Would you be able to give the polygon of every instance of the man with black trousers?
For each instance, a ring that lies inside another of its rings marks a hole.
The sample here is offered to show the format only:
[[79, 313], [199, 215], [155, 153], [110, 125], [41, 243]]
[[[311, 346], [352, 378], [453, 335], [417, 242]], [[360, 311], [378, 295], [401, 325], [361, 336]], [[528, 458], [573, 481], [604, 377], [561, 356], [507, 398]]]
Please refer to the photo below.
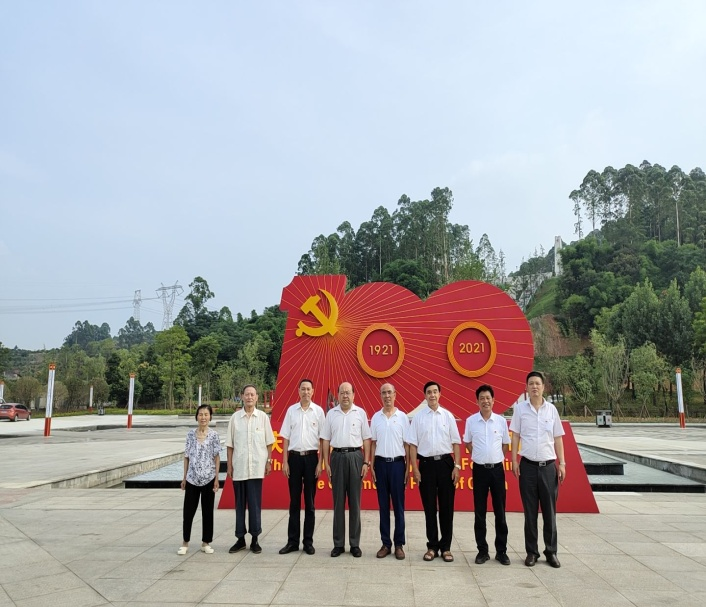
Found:
[[418, 483], [425, 516], [427, 543], [427, 550], [423, 557], [424, 561], [431, 561], [440, 555], [444, 562], [454, 562], [454, 557], [450, 550], [453, 532], [453, 526], [455, 487], [460, 475], [460, 448], [461, 440], [455, 418], [449, 411], [440, 406], [441, 387], [435, 380], [425, 383], [424, 390], [427, 406], [414, 416], [410, 425], [407, 441], [409, 445], [414, 481]]
[[[510, 423], [513, 472], [518, 480], [525, 518], [524, 530], [526, 554], [525, 565], [532, 568], [539, 558], [537, 525], [539, 506], [541, 505], [543, 521], [544, 554], [549, 565], [557, 569], [561, 566], [556, 554], [558, 541], [557, 537], [556, 508], [559, 486], [566, 478], [566, 466], [563, 443], [564, 432], [557, 409], [543, 397], [544, 377], [540, 372], [532, 371], [527, 375], [526, 386], [529, 400], [514, 405], [513, 417]], [[522, 459], [518, 463], [518, 454]]]
[[[323, 454], [320, 449], [321, 435], [325, 421], [325, 415], [323, 409], [312, 401], [314, 390], [313, 382], [308, 379], [301, 379], [299, 387], [300, 402], [292, 405], [288, 408], [280, 430], [280, 435], [283, 439], [282, 470], [288, 481], [290, 499], [287, 543], [278, 553], [285, 554], [299, 550], [300, 535], [303, 540], [303, 548], [307, 555], [314, 555], [313, 536], [315, 525], [315, 504], [316, 484], [322, 468]], [[300, 517], [302, 492], [305, 506], [303, 536], [301, 536], [301, 522]]]
[[474, 529], [478, 553], [475, 559], [475, 564], [482, 564], [489, 560], [489, 550], [486, 538], [486, 520], [488, 493], [491, 493], [495, 523], [495, 559], [504, 565], [510, 565], [510, 560], [507, 554], [507, 544], [508, 528], [505, 515], [506, 497], [506, 490], [504, 466], [505, 454], [509, 451], [510, 439], [506, 421], [503, 416], [493, 413], [494, 397], [493, 387], [487, 385], [482, 385], [476, 389], [476, 399], [480, 411], [467, 418], [463, 440], [473, 463]]

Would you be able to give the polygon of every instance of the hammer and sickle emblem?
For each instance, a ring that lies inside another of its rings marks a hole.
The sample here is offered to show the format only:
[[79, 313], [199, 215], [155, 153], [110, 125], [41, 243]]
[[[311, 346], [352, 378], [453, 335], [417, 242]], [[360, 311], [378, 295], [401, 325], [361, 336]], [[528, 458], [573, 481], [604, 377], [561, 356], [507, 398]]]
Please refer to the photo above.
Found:
[[313, 327], [308, 325], [301, 321], [298, 322], [298, 327], [296, 331], [296, 336], [300, 337], [304, 334], [314, 337], [322, 336], [328, 333], [333, 336], [337, 331], [336, 325], [338, 317], [339, 311], [337, 303], [333, 296], [326, 290], [320, 289], [328, 301], [330, 308], [330, 316], [327, 317], [318, 305], [321, 300], [320, 296], [316, 295], [310, 296], [299, 309], [306, 314], [312, 314], [321, 325], [317, 327]]

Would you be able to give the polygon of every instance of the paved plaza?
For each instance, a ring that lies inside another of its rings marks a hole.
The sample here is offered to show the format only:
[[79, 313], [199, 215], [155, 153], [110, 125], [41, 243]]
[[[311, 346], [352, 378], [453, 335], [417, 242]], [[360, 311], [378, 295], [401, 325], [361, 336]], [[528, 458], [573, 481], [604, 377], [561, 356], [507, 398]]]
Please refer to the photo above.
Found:
[[[216, 510], [213, 555], [199, 552], [200, 515], [195, 520], [191, 548], [185, 558], [175, 555], [181, 540], [182, 492], [170, 489], [50, 488], [71, 477], [79, 487], [82, 479], [124, 466], [138, 467], [156, 457], [180, 458], [185, 432], [193, 421], [161, 417], [137, 418], [133, 430], [123, 428], [125, 419], [56, 418], [50, 439], [42, 437], [43, 420], [0, 425], [0, 606], [187, 605], [398, 606], [467, 605], [529, 606], [706, 605], [706, 498], [703, 494], [653, 493], [596, 493], [601, 514], [558, 514], [560, 570], [551, 569], [542, 559], [534, 568], [525, 568], [521, 513], [508, 513], [510, 568], [492, 560], [480, 566], [474, 564], [473, 513], [456, 513], [453, 563], [426, 562], [423, 513], [408, 512], [407, 560], [375, 559], [380, 544], [376, 512], [364, 512], [360, 560], [347, 553], [331, 559], [332, 512], [318, 511], [314, 556], [299, 552], [281, 556], [277, 552], [286, 542], [287, 512], [276, 510], [263, 512], [262, 554], [226, 552], [234, 540], [234, 513]], [[645, 426], [602, 429], [579, 425], [573, 429], [579, 442], [602, 448], [670, 459], [692, 467], [706, 468], [706, 428]], [[116, 428], [101, 430], [91, 429], [99, 422]]]

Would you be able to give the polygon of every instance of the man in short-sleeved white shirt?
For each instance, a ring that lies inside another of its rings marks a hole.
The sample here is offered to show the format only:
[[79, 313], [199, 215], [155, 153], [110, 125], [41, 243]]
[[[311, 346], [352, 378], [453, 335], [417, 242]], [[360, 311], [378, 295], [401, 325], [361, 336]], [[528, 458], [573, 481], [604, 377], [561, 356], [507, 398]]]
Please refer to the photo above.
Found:
[[489, 560], [489, 551], [486, 536], [486, 521], [488, 494], [490, 492], [492, 500], [495, 523], [495, 559], [504, 565], [510, 565], [510, 560], [507, 554], [507, 543], [508, 529], [505, 516], [506, 494], [504, 465], [505, 455], [509, 451], [510, 440], [507, 424], [504, 417], [493, 412], [494, 396], [493, 388], [488, 385], [482, 385], [476, 389], [476, 396], [479, 412], [472, 415], [466, 420], [463, 442], [471, 455], [473, 463], [474, 530], [478, 553], [475, 559], [475, 564], [482, 564]]
[[425, 383], [424, 392], [428, 407], [421, 410], [414, 416], [410, 425], [407, 441], [409, 445], [414, 478], [418, 484], [425, 515], [427, 543], [427, 551], [423, 556], [424, 561], [431, 561], [440, 556], [444, 562], [454, 562], [454, 557], [450, 550], [453, 533], [453, 526], [455, 487], [460, 475], [460, 448], [461, 440], [455, 418], [449, 411], [440, 406], [441, 387], [435, 380]]
[[[407, 416], [395, 406], [396, 393], [393, 384], [386, 383], [381, 386], [380, 391], [383, 408], [372, 416], [371, 423], [372, 446], [371, 451], [372, 475], [375, 482], [379, 505], [380, 523], [380, 530], [382, 545], [376, 556], [381, 559], [392, 553], [392, 540], [394, 537], [394, 555], [399, 560], [403, 560], [405, 556], [403, 547], [405, 543], [405, 493], [408, 465], [408, 447], [405, 440], [409, 423]], [[390, 503], [394, 511], [395, 520], [394, 535], [391, 539]]]
[[314, 555], [313, 537], [315, 522], [315, 497], [317, 480], [322, 468], [323, 456], [320, 446], [321, 436], [325, 422], [325, 415], [323, 409], [312, 401], [314, 390], [313, 382], [308, 379], [301, 379], [299, 386], [300, 402], [290, 406], [287, 411], [280, 430], [280, 435], [283, 439], [282, 471], [288, 480], [290, 499], [287, 543], [278, 553], [285, 554], [299, 549], [301, 525], [300, 515], [302, 492], [304, 496], [305, 510], [303, 537], [303, 549], [309, 555]]
[[360, 546], [361, 524], [360, 518], [362, 483], [370, 468], [370, 443], [371, 435], [366, 413], [363, 409], [354, 404], [354, 389], [351, 383], [343, 382], [338, 389], [338, 406], [328, 412], [322, 436], [322, 448], [326, 462], [326, 469], [332, 484], [334, 512], [333, 521], [333, 533], [334, 547], [331, 552], [331, 557], [339, 557], [345, 550], [345, 508], [347, 499], [349, 514], [349, 537], [350, 553], [355, 557], [362, 557]]
[[[543, 398], [544, 378], [540, 372], [532, 371], [527, 375], [527, 386], [528, 400], [515, 405], [510, 427], [511, 435], [513, 472], [518, 479], [525, 520], [525, 544], [527, 556], [524, 565], [531, 567], [535, 565], [539, 557], [537, 524], [539, 505], [542, 504], [544, 551], [548, 564], [555, 568], [561, 566], [556, 554], [557, 550], [556, 504], [559, 486], [565, 479], [566, 473], [563, 440], [564, 432], [557, 408]], [[523, 459], [518, 462], [518, 455]]]
[[[257, 555], [262, 551], [257, 539], [261, 532], [261, 511], [263, 478], [271, 473], [271, 453], [274, 442], [274, 436], [268, 415], [256, 408], [258, 394], [254, 385], [248, 385], [243, 388], [242, 399], [244, 405], [241, 410], [234, 412], [230, 419], [226, 436], [227, 458], [227, 476], [232, 479], [236, 503], [236, 519], [235, 534], [238, 541], [229, 549], [230, 554], [246, 548], [245, 536], [248, 531], [251, 535], [251, 551]], [[248, 511], [248, 524], [246, 529], [245, 514], [246, 507]]]

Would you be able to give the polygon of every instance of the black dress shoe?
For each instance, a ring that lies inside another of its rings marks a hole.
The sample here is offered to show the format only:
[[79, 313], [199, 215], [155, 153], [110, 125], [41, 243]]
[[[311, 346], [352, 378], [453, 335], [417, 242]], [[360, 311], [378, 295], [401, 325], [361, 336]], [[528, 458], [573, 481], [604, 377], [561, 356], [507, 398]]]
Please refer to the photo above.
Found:
[[334, 547], [331, 552], [331, 557], [337, 557], [344, 553], [345, 549], [342, 547]]
[[229, 553], [235, 553], [245, 549], [246, 547], [246, 543], [244, 538], [238, 538], [237, 542], [229, 549]]
[[308, 546], [304, 546], [303, 550], [307, 555], [311, 555], [315, 554], [315, 547], [314, 549], [313, 545], [306, 545]]
[[489, 560], [490, 558], [488, 554], [479, 552], [475, 558], [475, 563], [480, 565], [483, 564]]
[[528, 567], [532, 567], [536, 564], [537, 560], [537, 556], [533, 554], [528, 554], [525, 560], [525, 565]]
[[251, 544], [250, 549], [252, 553], [256, 554], [260, 554], [262, 551], [262, 549], [258, 542], [257, 538], [253, 538]]
[[506, 553], [497, 553], [495, 557], [495, 561], [496, 560], [502, 564], [507, 566], [511, 564], [510, 560]]
[[545, 551], [544, 553], [548, 564], [554, 568], [559, 568], [562, 566], [561, 565], [555, 553], [550, 553], [552, 552]]
[[298, 545], [287, 543], [284, 547], [279, 550], [279, 554], [283, 555], [286, 554], [296, 551], [298, 551]]
[[358, 547], [350, 547], [350, 552], [353, 557], [359, 558], [362, 556], [362, 552], [360, 548]]

